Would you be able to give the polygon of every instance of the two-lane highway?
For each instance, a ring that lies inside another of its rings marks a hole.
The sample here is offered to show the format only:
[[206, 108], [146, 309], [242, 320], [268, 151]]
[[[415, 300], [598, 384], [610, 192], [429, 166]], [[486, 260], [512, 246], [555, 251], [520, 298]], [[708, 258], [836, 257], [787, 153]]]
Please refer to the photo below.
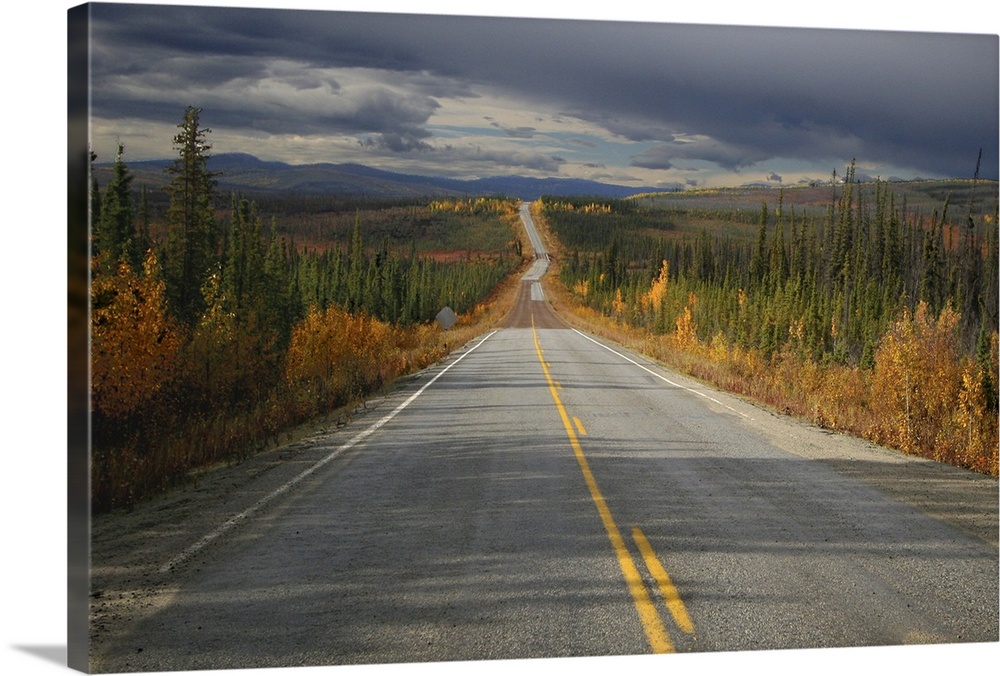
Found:
[[[998, 641], [997, 545], [941, 522], [830, 466], [788, 451], [788, 423], [564, 325], [531, 289], [538, 280], [528, 277], [505, 327], [483, 336], [393, 394], [374, 416], [316, 439], [301, 473], [278, 491], [264, 491], [243, 517], [191, 541], [196, 547], [161, 570], [173, 580], [169, 596], [138, 622], [94, 650], [94, 669], [118, 671], [372, 663], [985, 641]], [[878, 472], [878, 457], [856, 457]]]

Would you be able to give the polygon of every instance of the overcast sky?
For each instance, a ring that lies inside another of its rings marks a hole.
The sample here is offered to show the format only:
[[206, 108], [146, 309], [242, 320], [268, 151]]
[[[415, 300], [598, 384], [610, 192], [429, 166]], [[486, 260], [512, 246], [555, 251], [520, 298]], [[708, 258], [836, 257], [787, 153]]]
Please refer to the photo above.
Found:
[[586, 178], [629, 185], [708, 186], [767, 181], [777, 186], [828, 178], [856, 157], [860, 173], [884, 177], [972, 177], [979, 148], [983, 149], [982, 177], [998, 177], [998, 40], [996, 34], [975, 34], [624, 22], [571, 19], [495, 18], [255, 8], [97, 4], [92, 11], [92, 143], [101, 160], [113, 159], [116, 138], [124, 143], [126, 160], [174, 157], [171, 140], [187, 105], [199, 106], [215, 153], [247, 152], [264, 159], [294, 163], [355, 162], [400, 171], [466, 178], [508, 174]]
[[[66, 646], [66, 565], [65, 416], [46, 405], [66, 388], [66, 283], [64, 263], [66, 191], [51, 186], [52, 158], [66, 154], [66, 78], [65, 15], [76, 0], [36, 0], [10, 6], [3, 27], [5, 107], [4, 179], [17, 195], [8, 201], [6, 240], [9, 262], [0, 268], [6, 315], [23, 328], [2, 332], [0, 351], [9, 356], [4, 374], [16, 394], [6, 405], [10, 448], [32, 450], [8, 454], [7, 462], [18, 479], [3, 492], [6, 534], [11, 541], [31, 543], [32, 556], [7, 558], [7, 577], [19, 581], [6, 590], [8, 645], [0, 654], [5, 674], [64, 674], [66, 668], [54, 657]], [[577, 0], [507, 0], [487, 3], [475, 0], [421, 0], [420, 4], [395, 0], [289, 0], [297, 6], [400, 11], [456, 11], [466, 13], [669, 21], [774, 25], [998, 33], [997, 3], [980, 0], [950, 0], [946, 3], [898, 3], [851, 0], [828, 2], [793, 0], [720, 0], [680, 3], [621, 0], [602, 3]], [[862, 648], [815, 651], [766, 651], [676, 656], [681, 672], [766, 671], [771, 674], [904, 672], [910, 674], [942, 674], [960, 664], [998, 663], [1000, 642], [877, 649]], [[930, 64], [939, 64], [919, 101], [933, 101], [953, 112], [943, 121], [918, 119], [922, 126], [940, 124], [927, 139], [918, 134], [904, 142], [906, 154], [939, 145], [957, 130], [983, 129], [990, 138], [976, 140], [967, 147], [944, 148], [943, 172], [971, 176], [979, 146], [983, 146], [990, 174], [996, 176], [997, 97], [996, 42], [973, 62], [952, 56], [950, 51], [922, 55]], [[244, 150], [297, 162], [311, 143], [257, 133], [248, 149], [237, 143], [247, 132], [225, 126], [213, 100], [188, 100], [189, 95], [206, 93], [189, 82], [176, 92], [162, 91], [148, 106], [168, 110], [142, 134], [141, 118], [125, 120], [108, 99], [96, 130], [105, 135], [97, 149], [108, 159], [113, 155], [114, 136], [121, 136], [128, 157], [141, 152], [171, 155], [170, 141], [186, 105], [201, 105], [217, 152]], [[700, 174], [657, 169], [648, 182], [700, 180], [709, 174], [736, 183], [777, 173], [789, 184], [799, 174], [826, 176], [846, 159], [814, 156], [793, 164], [775, 157], [738, 173], [709, 164]], [[509, 125], [535, 128], [535, 139], [500, 136], [498, 127], [488, 139], [526, 147], [539, 140], [542, 126], [533, 119], [556, 109], [569, 122], [584, 124], [568, 104], [584, 102], [544, 99], [536, 87], [530, 92], [537, 108], [529, 121]], [[607, 147], [619, 147], [618, 157], [602, 161], [607, 167], [637, 173], [631, 158], [657, 145], [652, 139], [639, 146], [594, 121], [589, 122]], [[609, 663], [575, 659], [526, 661], [515, 665], [520, 674], [577, 674], [581, 667], [606, 668]], [[381, 129], [350, 132], [335, 146], [339, 132], [328, 128], [331, 150], [318, 153], [334, 163], [359, 150], [357, 136], [376, 138]], [[428, 666], [371, 665], [365, 674], [433, 673], [458, 674], [468, 670], [463, 662]], [[843, 71], [837, 81], [850, 90], [841, 97], [858, 102], [852, 82], [860, 87], [878, 74], [879, 61], [857, 72]], [[262, 676], [271, 672], [341, 674], [344, 666], [306, 670], [207, 670], [198, 676]], [[144, 44], [126, 44], [124, 57], [136, 63], [136, 83], [149, 76]], [[942, 92], [953, 91], [954, 76], [970, 74], [970, 69], [981, 72], [982, 84], [944, 99]], [[901, 165], [898, 173], [916, 162], [858, 150], [859, 162]], [[612, 668], [650, 670], [648, 656], [613, 658]], [[893, 126], [890, 137], [866, 136], [864, 146], [878, 147], [908, 132], [902, 123]], [[509, 673], [511, 665], [505, 662], [478, 662], [476, 670], [488, 674]], [[423, 91], [446, 111], [461, 102], [470, 109], [476, 100], [439, 98]], [[692, 61], [684, 60], [660, 66], [679, 80]], [[439, 135], [422, 137], [432, 147], [446, 141], [429, 123], [412, 126]], [[369, 145], [368, 163], [405, 159], [405, 154], [374, 155]], [[801, 75], [796, 58], [773, 51], [773, 57]], [[261, 0], [211, 0], [216, 5], [262, 5]], [[844, 49], [835, 49], [822, 60], [829, 65], [849, 56]], [[37, 252], [41, 246], [52, 254], [52, 265], [24, 252]], [[668, 108], [662, 111], [663, 130], [678, 125]], [[517, 85], [541, 78], [544, 72], [515, 75]], [[579, 143], [549, 154], [570, 160], [569, 150], [587, 147]], [[155, 35], [146, 37], [161, 55], [169, 50]], [[817, 104], [804, 92], [795, 100], [803, 109]], [[886, 113], [900, 122], [906, 119], [906, 106]], [[285, 49], [299, 41], [296, 34], [289, 40], [269, 41]], [[548, 56], [549, 65], [569, 63], [552, 50]], [[431, 162], [426, 153], [421, 166], [439, 169], [448, 162]], [[333, 77], [343, 93], [353, 84], [349, 79]], [[627, 113], [632, 103], [623, 100], [621, 122], [633, 121]], [[596, 53], [611, 46], [604, 38], [591, 46]], [[745, 49], [741, 43], [714, 45], [721, 50]], [[764, 92], [762, 72], [754, 72], [758, 93]], [[522, 100], [498, 85], [495, 91], [510, 96], [511, 103]], [[500, 121], [500, 107], [478, 117], [490, 116]], [[573, 168], [563, 163], [559, 174], [568, 176]], [[587, 75], [590, 83], [608, 68]], [[898, 90], [913, 80], [895, 80]], [[164, 78], [182, 79], [165, 69]], [[505, 64], [495, 58], [493, 66], [498, 70]], [[930, 176], [924, 168], [908, 170]], [[556, 89], [565, 98], [568, 86]], [[468, 80], [474, 91], [482, 85]], [[716, 141], [732, 142], [727, 134]], [[285, 104], [296, 109], [294, 97]], [[118, 77], [119, 88], [129, 78]], [[453, 135], [452, 147], [462, 147]], [[693, 82], [693, 69], [684, 81]], [[641, 86], [656, 89], [654, 81]], [[454, 72], [463, 64], [451, 63]], [[789, 93], [779, 82], [778, 91]]]

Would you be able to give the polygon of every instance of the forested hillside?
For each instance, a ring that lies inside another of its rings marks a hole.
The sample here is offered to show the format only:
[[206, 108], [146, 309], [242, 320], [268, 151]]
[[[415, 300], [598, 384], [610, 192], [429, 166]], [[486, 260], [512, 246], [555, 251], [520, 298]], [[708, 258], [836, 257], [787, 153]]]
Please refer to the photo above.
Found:
[[379, 201], [269, 196], [263, 204], [240, 194], [220, 195], [210, 162], [208, 130], [199, 127], [199, 109], [188, 108], [173, 144], [179, 156], [169, 168], [165, 196], [154, 198], [145, 186], [135, 186], [121, 147], [106, 185], [93, 184], [91, 205], [92, 227], [92, 496], [96, 510], [126, 506], [185, 479], [197, 468], [256, 452], [278, 433], [311, 417], [345, 405], [444, 355], [447, 337], [433, 319], [447, 305], [470, 323], [498, 284], [522, 263], [515, 202], [501, 199]]
[[[827, 204], [821, 209], [786, 207], [779, 193], [777, 205], [759, 204], [755, 235], [749, 234], [746, 209], [687, 208], [642, 198], [612, 202], [544, 198], [542, 216], [563, 246], [559, 278], [577, 301], [597, 314], [608, 330], [626, 330], [649, 350], [694, 374], [833, 428], [861, 434], [882, 444], [997, 475], [997, 390], [998, 262], [996, 182], [967, 183], [962, 202], [953, 202], [948, 192], [933, 213], [911, 212], [888, 183], [856, 183], [852, 166], [841, 181], [830, 182]], [[711, 225], [692, 235], [690, 223], [696, 216]]]

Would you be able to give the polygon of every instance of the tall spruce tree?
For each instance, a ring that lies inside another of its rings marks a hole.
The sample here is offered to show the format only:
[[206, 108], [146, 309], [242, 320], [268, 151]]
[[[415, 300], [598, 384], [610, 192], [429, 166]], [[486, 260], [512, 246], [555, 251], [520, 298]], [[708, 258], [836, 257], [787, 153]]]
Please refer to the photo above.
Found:
[[144, 251], [136, 251], [132, 241], [134, 236], [134, 216], [131, 191], [131, 183], [134, 177], [130, 174], [123, 159], [124, 147], [119, 142], [112, 177], [104, 191], [100, 201], [99, 215], [95, 223], [95, 253], [104, 254], [103, 263], [105, 273], [113, 274], [121, 261], [127, 262], [135, 271], [140, 267]]
[[90, 220], [91, 226], [95, 229], [100, 217], [100, 205], [101, 197], [100, 188], [94, 170], [94, 164], [98, 158], [97, 154], [90, 150], [88, 151], [90, 186], [90, 198], [89, 202]]
[[144, 257], [146, 253], [152, 245], [151, 230], [151, 208], [149, 202], [147, 186], [143, 185], [141, 189], [137, 218], [134, 237], [134, 248], [138, 255]]
[[163, 270], [172, 311], [185, 323], [192, 325], [205, 307], [201, 289], [210, 269], [218, 260], [218, 238], [213, 210], [213, 199], [215, 195], [215, 175], [206, 168], [211, 146], [206, 143], [206, 135], [211, 131], [200, 126], [199, 117], [202, 109], [188, 106], [173, 142], [179, 156], [166, 170], [172, 176], [166, 189], [171, 199], [167, 212], [167, 234]]
[[365, 276], [367, 265], [360, 225], [360, 213], [356, 213], [354, 226], [348, 256], [347, 303], [347, 309], [351, 312], [359, 312], [363, 309], [365, 286]]

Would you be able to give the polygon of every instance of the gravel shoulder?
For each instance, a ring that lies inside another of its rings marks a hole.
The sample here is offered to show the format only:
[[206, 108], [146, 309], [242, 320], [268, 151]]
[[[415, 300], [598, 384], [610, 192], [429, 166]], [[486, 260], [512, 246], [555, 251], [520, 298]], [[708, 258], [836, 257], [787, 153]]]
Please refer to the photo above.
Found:
[[838, 472], [871, 486], [901, 502], [986, 542], [993, 548], [998, 547], [998, 479], [971, 471], [912, 456], [854, 437], [829, 431], [787, 416], [776, 414], [755, 406], [759, 413], [754, 422], [784, 449], [801, 457], [826, 463]]

